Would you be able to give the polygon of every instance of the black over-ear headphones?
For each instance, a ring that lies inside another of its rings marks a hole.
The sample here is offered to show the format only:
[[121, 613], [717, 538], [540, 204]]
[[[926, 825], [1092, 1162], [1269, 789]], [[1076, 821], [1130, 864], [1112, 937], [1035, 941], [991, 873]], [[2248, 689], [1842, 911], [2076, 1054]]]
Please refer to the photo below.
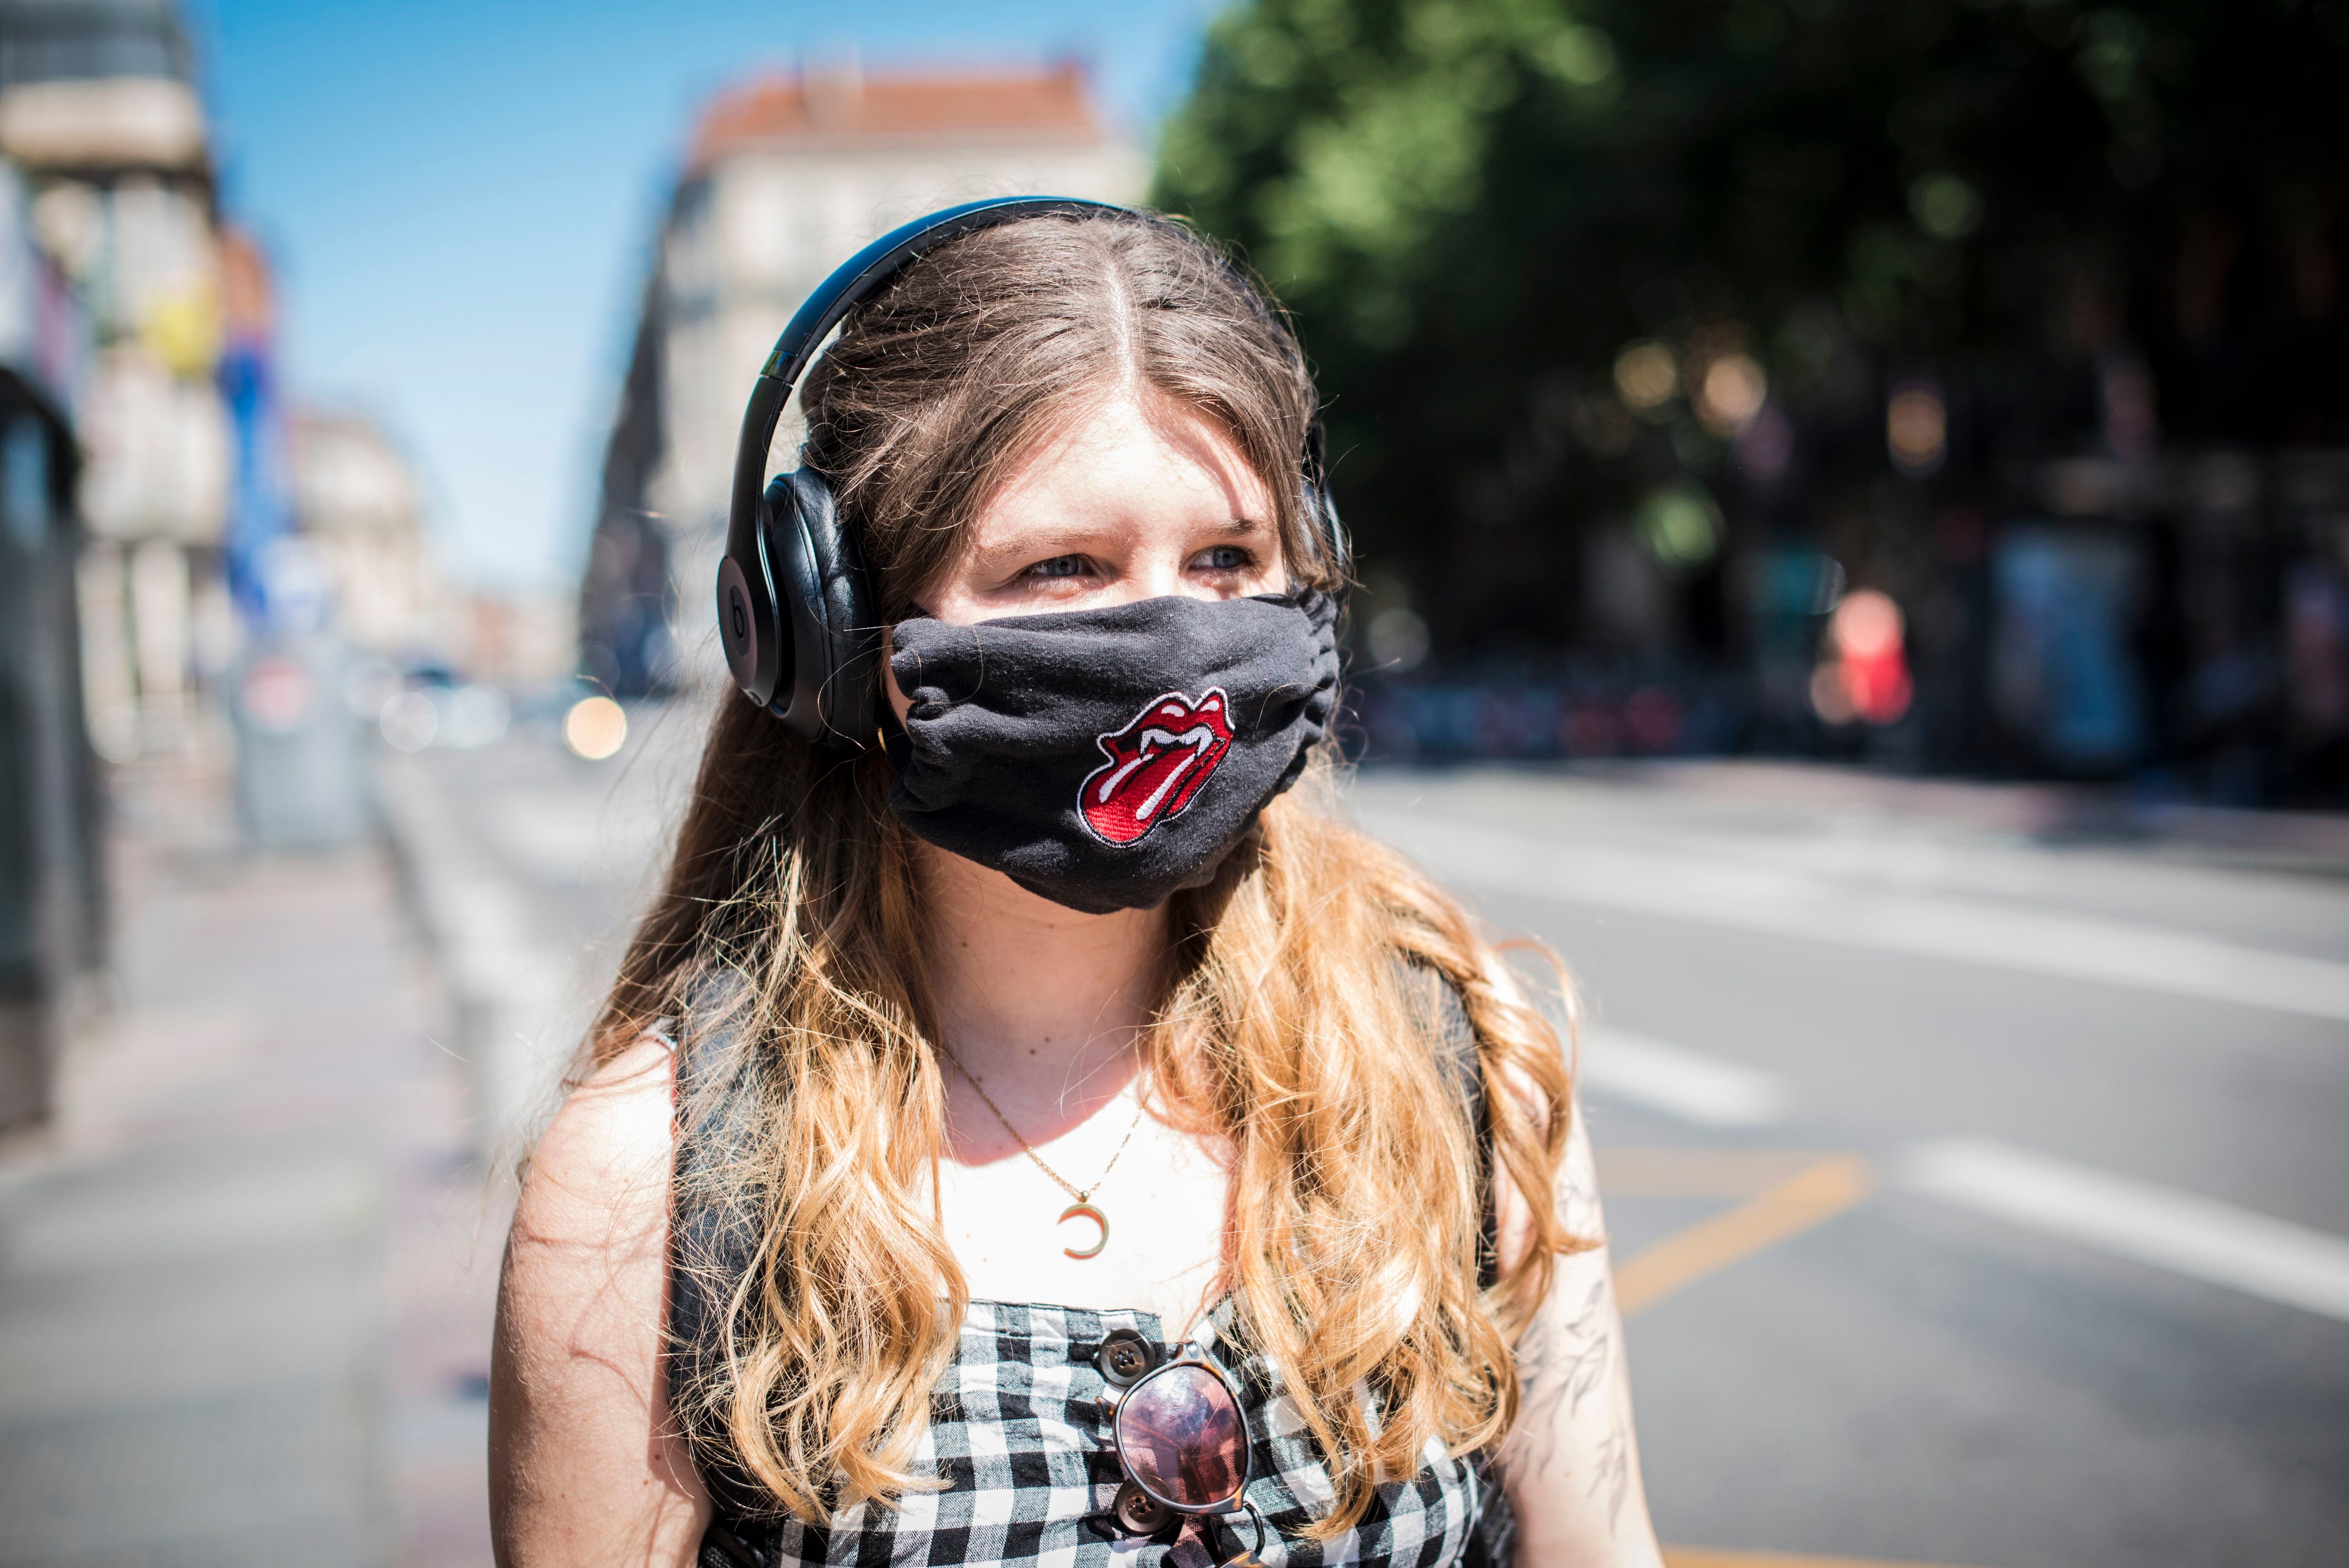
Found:
[[[767, 458], [781, 412], [797, 380], [829, 335], [849, 312], [926, 252], [969, 232], [1040, 215], [1127, 211], [1104, 203], [1058, 197], [1013, 197], [970, 202], [920, 218], [877, 239], [833, 273], [798, 309], [761, 368], [744, 417], [734, 471], [727, 545], [716, 584], [720, 634], [731, 673], [747, 696], [812, 741], [854, 749], [874, 743], [880, 717], [879, 659], [882, 629], [855, 530], [843, 526], [825, 480], [804, 468], [767, 480]], [[1346, 538], [1328, 493], [1322, 434], [1318, 418], [1309, 428], [1301, 470], [1306, 505], [1336, 575], [1342, 580], [1348, 562]]]

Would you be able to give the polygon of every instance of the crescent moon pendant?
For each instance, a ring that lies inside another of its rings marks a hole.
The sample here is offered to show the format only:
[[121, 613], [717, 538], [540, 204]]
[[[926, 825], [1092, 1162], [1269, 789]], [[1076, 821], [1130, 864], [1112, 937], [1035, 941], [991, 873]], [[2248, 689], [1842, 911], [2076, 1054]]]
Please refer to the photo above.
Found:
[[1081, 1216], [1092, 1220], [1098, 1227], [1098, 1235], [1092, 1247], [1083, 1249], [1064, 1247], [1064, 1254], [1071, 1259], [1083, 1260], [1097, 1256], [1105, 1247], [1109, 1234], [1109, 1223], [1101, 1211], [1088, 1202], [1080, 1202], [1070, 1205], [1059, 1217], [1059, 1222], [1064, 1223], [1072, 1218]]

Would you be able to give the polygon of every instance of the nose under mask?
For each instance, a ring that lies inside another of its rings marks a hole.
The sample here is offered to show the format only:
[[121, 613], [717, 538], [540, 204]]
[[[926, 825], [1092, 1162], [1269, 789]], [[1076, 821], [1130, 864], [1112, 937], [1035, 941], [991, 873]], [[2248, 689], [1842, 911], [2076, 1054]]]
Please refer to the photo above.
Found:
[[891, 672], [910, 700], [890, 803], [901, 820], [923, 840], [1001, 872], [1036, 893], [1088, 913], [1154, 906], [1176, 890], [1206, 882], [1268, 801], [1293, 783], [1329, 722], [1338, 692], [1334, 600], [1313, 590], [1214, 602], [1176, 595], [1090, 610], [950, 625], [924, 616], [899, 623], [892, 633]]

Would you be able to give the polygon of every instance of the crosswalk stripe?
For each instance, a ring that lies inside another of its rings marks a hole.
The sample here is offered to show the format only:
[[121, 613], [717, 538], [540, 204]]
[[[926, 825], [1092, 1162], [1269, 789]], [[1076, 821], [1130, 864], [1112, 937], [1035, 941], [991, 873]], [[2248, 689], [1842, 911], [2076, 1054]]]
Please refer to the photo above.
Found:
[[1788, 1097], [1785, 1083], [1775, 1075], [1609, 1026], [1589, 1030], [1577, 1063], [1578, 1082], [1585, 1088], [1651, 1109], [1697, 1126], [1728, 1129], [1767, 1126], [1784, 1119]]
[[2349, 964], [2250, 948], [2197, 934], [1960, 899], [1884, 892], [1781, 871], [1568, 843], [1484, 828], [1418, 812], [1365, 811], [1364, 825], [1416, 859], [1440, 879], [1490, 892], [1631, 912], [1948, 961], [1958, 961], [2349, 1022]]
[[1953, 1139], [1924, 1144], [1911, 1151], [1902, 1173], [1908, 1187], [1961, 1207], [2186, 1275], [2334, 1318], [2349, 1321], [2349, 1240], [2207, 1198], [2101, 1172], [1982, 1139]]
[[[2199, 1195], [2166, 1189], [1980, 1139], [1954, 1138], [1912, 1146], [1900, 1164], [1908, 1188], [1982, 1214], [2270, 1300], [2349, 1322], [2349, 1240]], [[1625, 1032], [1595, 1031], [1580, 1065], [1580, 1083], [1601, 1096], [1617, 1096], [1702, 1127], [1750, 1126], [1782, 1118], [1790, 1098], [1782, 1080], [1751, 1068]], [[1718, 1235], [1697, 1229], [1669, 1240], [1692, 1258], [1710, 1258], [1714, 1245], [1723, 1246], [1723, 1262], [1704, 1264], [1690, 1279], [1740, 1259], [1818, 1222], [1808, 1220], [1778, 1233], [1760, 1217], [1800, 1211], [1758, 1198], [1721, 1219]], [[1667, 1255], [1660, 1245], [1619, 1269], [1619, 1277], [1639, 1265], [1664, 1279]], [[1657, 1299], [1688, 1282], [1673, 1272], [1671, 1284], [1640, 1299]], [[1749, 1245], [1744, 1238], [1766, 1233], [1771, 1239]]]

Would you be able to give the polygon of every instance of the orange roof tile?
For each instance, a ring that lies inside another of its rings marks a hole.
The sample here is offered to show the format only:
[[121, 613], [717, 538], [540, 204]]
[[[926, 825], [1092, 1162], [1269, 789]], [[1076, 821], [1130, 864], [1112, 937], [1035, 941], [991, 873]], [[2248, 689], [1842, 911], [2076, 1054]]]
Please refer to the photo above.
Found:
[[719, 92], [703, 112], [696, 132], [689, 163], [697, 170], [751, 147], [905, 146], [964, 139], [1092, 142], [1102, 134], [1087, 98], [1082, 67], [1067, 61], [1048, 68], [1024, 71], [906, 72], [811, 71], [763, 78]]

